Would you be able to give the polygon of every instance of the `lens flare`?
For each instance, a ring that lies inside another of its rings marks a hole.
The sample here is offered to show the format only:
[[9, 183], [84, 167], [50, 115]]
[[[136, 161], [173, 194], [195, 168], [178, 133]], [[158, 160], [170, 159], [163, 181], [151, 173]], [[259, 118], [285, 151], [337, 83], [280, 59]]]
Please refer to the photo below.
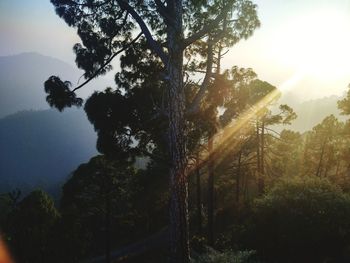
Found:
[[14, 262], [11, 258], [7, 248], [5, 244], [0, 237], [0, 263], [14, 263]]

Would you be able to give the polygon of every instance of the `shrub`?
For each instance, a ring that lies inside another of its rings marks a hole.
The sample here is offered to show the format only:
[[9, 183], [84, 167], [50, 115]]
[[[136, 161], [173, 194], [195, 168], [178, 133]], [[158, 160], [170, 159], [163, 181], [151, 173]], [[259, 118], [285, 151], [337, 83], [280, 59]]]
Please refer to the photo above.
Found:
[[222, 252], [219, 252], [213, 249], [209, 248], [207, 248], [207, 252], [198, 256], [194, 259], [193, 258], [192, 263], [253, 263], [257, 263], [253, 258], [256, 252], [252, 251], [241, 251], [235, 252], [230, 250]]
[[44, 192], [40, 190], [35, 190], [18, 203], [18, 206], [10, 213], [7, 228], [5, 233], [10, 241], [9, 244], [18, 262], [53, 262], [52, 257], [52, 251], [55, 250], [51, 242], [53, 238], [53, 229], [60, 217], [60, 216], [54, 205], [53, 200]]
[[324, 179], [314, 178], [295, 179], [285, 180], [278, 183], [261, 198], [256, 201], [253, 208], [253, 226], [250, 233], [250, 246], [258, 251], [258, 254], [272, 262], [326, 262], [334, 262], [342, 262], [340, 258], [344, 257], [344, 252], [350, 243], [350, 199], [336, 186]]

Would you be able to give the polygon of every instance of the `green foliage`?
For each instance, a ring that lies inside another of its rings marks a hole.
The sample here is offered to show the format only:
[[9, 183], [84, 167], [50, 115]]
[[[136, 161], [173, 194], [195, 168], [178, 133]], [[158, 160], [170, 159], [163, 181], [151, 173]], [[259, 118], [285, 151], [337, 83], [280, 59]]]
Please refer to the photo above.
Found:
[[344, 147], [347, 148], [343, 143], [347, 143], [347, 138], [343, 136], [344, 127], [344, 123], [340, 122], [333, 114], [325, 118], [321, 123], [317, 125], [309, 132], [308, 131], [305, 144], [304, 165], [304, 174], [328, 177], [330, 173], [337, 177], [340, 171], [340, 165], [344, 168], [344, 162], [342, 162], [341, 156], [345, 150]]
[[103, 155], [92, 158], [88, 163], [80, 165], [63, 187], [61, 202], [61, 208], [63, 219], [60, 227], [64, 230], [64, 234], [61, 238], [64, 243], [62, 246], [70, 257], [78, 259], [93, 254], [102, 254], [104, 246], [96, 246], [96, 243], [105, 244], [107, 238], [110, 245], [116, 246], [128, 241], [132, 238], [132, 229], [136, 218], [131, 201], [134, 194], [137, 190], [135, 171], [131, 162], [127, 160], [113, 161], [106, 159]]
[[31, 263], [38, 262], [53, 262], [51, 251], [54, 247], [52, 245], [52, 230], [60, 217], [59, 213], [56, 209], [52, 200], [47, 194], [40, 190], [37, 190], [32, 192], [21, 201], [19, 203], [17, 207], [10, 213], [5, 233], [9, 240], [10, 247], [14, 252], [19, 262], [27, 262]]
[[273, 178], [271, 178], [271, 181], [275, 181], [277, 178], [285, 176], [286, 178], [290, 178], [296, 175], [300, 174], [301, 167], [302, 163], [302, 157], [303, 141], [301, 133], [284, 129], [279, 135], [279, 137], [271, 142], [269, 150], [275, 155], [272, 163], [271, 161], [271, 171], [273, 174]]
[[339, 260], [343, 255], [344, 250], [350, 241], [350, 200], [348, 196], [342, 193], [341, 189], [325, 179], [313, 178], [295, 178], [291, 180], [283, 180], [278, 183], [263, 197], [255, 202], [253, 209], [253, 225], [249, 244], [258, 251], [260, 255], [267, 259], [274, 261], [293, 262], [320, 262], [328, 258], [335, 260]]
[[44, 83], [45, 91], [48, 95], [47, 95], [46, 99], [49, 105], [56, 108], [60, 111], [63, 111], [65, 107], [80, 106], [82, 105], [83, 101], [81, 98], [76, 97], [76, 94], [72, 91], [70, 89], [71, 83], [68, 81], [64, 81], [60, 80], [60, 78], [56, 76], [52, 76]]
[[341, 114], [346, 115], [350, 115], [350, 83], [348, 86], [349, 89], [345, 98], [339, 101], [338, 102], [338, 107], [341, 111]]

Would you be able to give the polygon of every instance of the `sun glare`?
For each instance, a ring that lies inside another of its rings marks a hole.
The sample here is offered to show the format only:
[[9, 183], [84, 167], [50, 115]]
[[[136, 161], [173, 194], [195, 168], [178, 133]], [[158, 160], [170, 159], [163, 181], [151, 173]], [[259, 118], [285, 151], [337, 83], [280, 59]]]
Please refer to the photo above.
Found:
[[292, 19], [285, 25], [283, 25], [283, 30], [276, 37], [274, 45], [271, 48], [276, 60], [288, 67], [293, 68], [300, 72], [319, 79], [334, 79], [344, 75], [349, 68], [350, 58], [349, 52], [350, 42], [350, 35], [344, 32], [350, 32], [350, 20], [347, 14], [341, 10], [328, 8], [311, 12]]

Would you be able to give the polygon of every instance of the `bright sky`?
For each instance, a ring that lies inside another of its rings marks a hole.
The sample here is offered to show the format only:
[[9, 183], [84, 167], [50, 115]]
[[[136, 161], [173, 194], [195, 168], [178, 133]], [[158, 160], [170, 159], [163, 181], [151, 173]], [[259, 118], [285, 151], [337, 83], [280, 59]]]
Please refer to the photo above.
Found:
[[[253, 68], [260, 78], [284, 89], [290, 98], [304, 100], [332, 95], [340, 95], [345, 91], [350, 80], [350, 0], [255, 0], [259, 7], [258, 13], [262, 24], [261, 28], [256, 31], [253, 37], [241, 42], [231, 49], [224, 59], [224, 66], [229, 67], [235, 65]], [[79, 41], [73, 29], [69, 28], [60, 18], [55, 15], [53, 7], [48, 0], [33, 0], [29, 1], [17, 0], [0, 0], [0, 55], [15, 54], [28, 51], [33, 51], [61, 59], [69, 63], [74, 64], [73, 44]]]
[[285, 90], [285, 92], [291, 99], [306, 100], [332, 95], [342, 95], [350, 82], [350, 0], [344, 0], [256, 0], [259, 7], [259, 14], [262, 24], [261, 28], [255, 32], [254, 36], [246, 41], [242, 41], [229, 52], [225, 60], [226, 67], [232, 64], [247, 67], [252, 67], [258, 74], [260, 78]]

